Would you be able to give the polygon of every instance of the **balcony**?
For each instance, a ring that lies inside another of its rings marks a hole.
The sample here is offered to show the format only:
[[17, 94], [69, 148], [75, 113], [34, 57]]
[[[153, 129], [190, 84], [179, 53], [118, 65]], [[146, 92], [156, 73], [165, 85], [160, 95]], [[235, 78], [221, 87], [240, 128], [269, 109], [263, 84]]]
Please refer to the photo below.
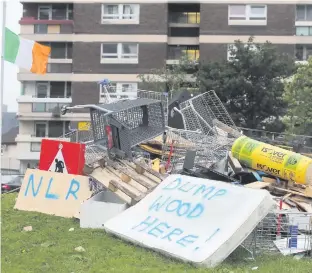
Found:
[[199, 46], [169, 46], [168, 49], [168, 54], [166, 63], [169, 64], [174, 64], [178, 63], [179, 59], [184, 56], [187, 56], [188, 60], [196, 62], [198, 62], [200, 54], [199, 51]]
[[169, 21], [170, 27], [192, 27], [196, 26], [198, 27], [200, 23], [200, 12], [170, 12], [169, 17]]
[[23, 3], [23, 17], [20, 21], [21, 29], [21, 34], [69, 34], [73, 33], [73, 4], [41, 4]]
[[18, 103], [65, 103], [69, 104], [72, 102], [71, 93], [71, 82], [47, 82], [43, 81], [33, 82], [26, 81], [28, 82], [22, 82], [22, 94], [17, 100]]
[[68, 113], [65, 115], [61, 115], [61, 108], [63, 105], [67, 105], [70, 103], [64, 103], [30, 102], [20, 102], [18, 105], [18, 111], [17, 115], [19, 120], [22, 121], [36, 120], [43, 121], [51, 121], [55, 120], [72, 121], [90, 121], [90, 113]]

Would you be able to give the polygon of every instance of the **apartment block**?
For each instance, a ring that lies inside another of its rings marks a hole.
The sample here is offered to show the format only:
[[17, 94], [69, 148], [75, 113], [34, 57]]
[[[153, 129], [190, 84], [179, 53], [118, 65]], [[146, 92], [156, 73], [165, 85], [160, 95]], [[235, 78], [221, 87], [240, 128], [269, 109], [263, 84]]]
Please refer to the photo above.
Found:
[[90, 120], [88, 113], [81, 112], [59, 116], [59, 108], [65, 104], [94, 104], [101, 103], [104, 97], [103, 90], [98, 84], [100, 80], [109, 79], [115, 87], [115, 92], [111, 93], [112, 98], [135, 98], [137, 89], [142, 87], [138, 74], [149, 74], [151, 69], [162, 68], [165, 64], [174, 65], [184, 53], [192, 60], [203, 62], [228, 58], [228, 48], [237, 38], [245, 42], [253, 34], [257, 43], [272, 42], [282, 52], [288, 53], [299, 61], [306, 61], [312, 52], [312, 2], [305, 0], [269, 0], [264, 1], [250, 0], [206, 1], [194, 3], [176, 3], [160, 1], [147, 1], [137, 0], [132, 2], [117, 0], [68, 1], [46, 0], [22, 0], [23, 8], [23, 16], [20, 21], [22, 37], [52, 46], [47, 75], [37, 75], [21, 70], [18, 77], [22, 84], [22, 93], [18, 99], [19, 133], [16, 139], [20, 151], [19, 155], [23, 168], [30, 162], [35, 163], [39, 160], [40, 142], [43, 137], [55, 138], [69, 131], [70, 126], [74, 127], [77, 122]]

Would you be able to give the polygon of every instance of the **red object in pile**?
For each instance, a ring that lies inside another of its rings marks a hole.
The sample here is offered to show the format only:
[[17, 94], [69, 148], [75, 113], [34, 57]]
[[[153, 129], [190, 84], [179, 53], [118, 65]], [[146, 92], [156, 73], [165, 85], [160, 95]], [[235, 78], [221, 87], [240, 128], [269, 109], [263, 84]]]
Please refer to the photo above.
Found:
[[47, 171], [57, 172], [70, 174], [83, 175], [83, 170], [85, 163], [85, 144], [54, 140], [47, 139], [43, 139], [41, 144], [41, 148], [39, 165], [39, 169]]

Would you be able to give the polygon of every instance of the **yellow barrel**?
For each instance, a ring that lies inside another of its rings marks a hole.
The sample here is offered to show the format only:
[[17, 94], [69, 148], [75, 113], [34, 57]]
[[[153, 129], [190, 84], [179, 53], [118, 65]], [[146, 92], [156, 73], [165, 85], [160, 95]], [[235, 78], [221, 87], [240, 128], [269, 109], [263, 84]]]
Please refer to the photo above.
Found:
[[240, 162], [248, 167], [268, 173], [280, 178], [300, 184], [312, 185], [312, 159], [297, 153], [296, 153], [277, 147], [254, 140], [245, 136], [241, 136], [235, 141], [232, 147], [232, 155], [240, 161]]

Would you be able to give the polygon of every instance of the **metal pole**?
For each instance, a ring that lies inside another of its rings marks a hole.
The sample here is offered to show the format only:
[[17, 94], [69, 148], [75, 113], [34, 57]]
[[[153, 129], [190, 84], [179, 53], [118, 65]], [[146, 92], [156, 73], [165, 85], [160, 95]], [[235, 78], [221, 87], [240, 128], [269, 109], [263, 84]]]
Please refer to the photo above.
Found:
[[[2, 107], [3, 103], [4, 85], [4, 64], [5, 44], [5, 35], [6, 15], [6, 2], [7, 1], [3, 0], [2, 5], [2, 27], [1, 25], [2, 33], [2, 39], [1, 58], [1, 62], [0, 66], [1, 66], [0, 86], [0, 109], [1, 107], [0, 116], [0, 143], [2, 146]], [[0, 176], [1, 174], [1, 167], [0, 169]], [[1, 159], [0, 161], [1, 163]]]

